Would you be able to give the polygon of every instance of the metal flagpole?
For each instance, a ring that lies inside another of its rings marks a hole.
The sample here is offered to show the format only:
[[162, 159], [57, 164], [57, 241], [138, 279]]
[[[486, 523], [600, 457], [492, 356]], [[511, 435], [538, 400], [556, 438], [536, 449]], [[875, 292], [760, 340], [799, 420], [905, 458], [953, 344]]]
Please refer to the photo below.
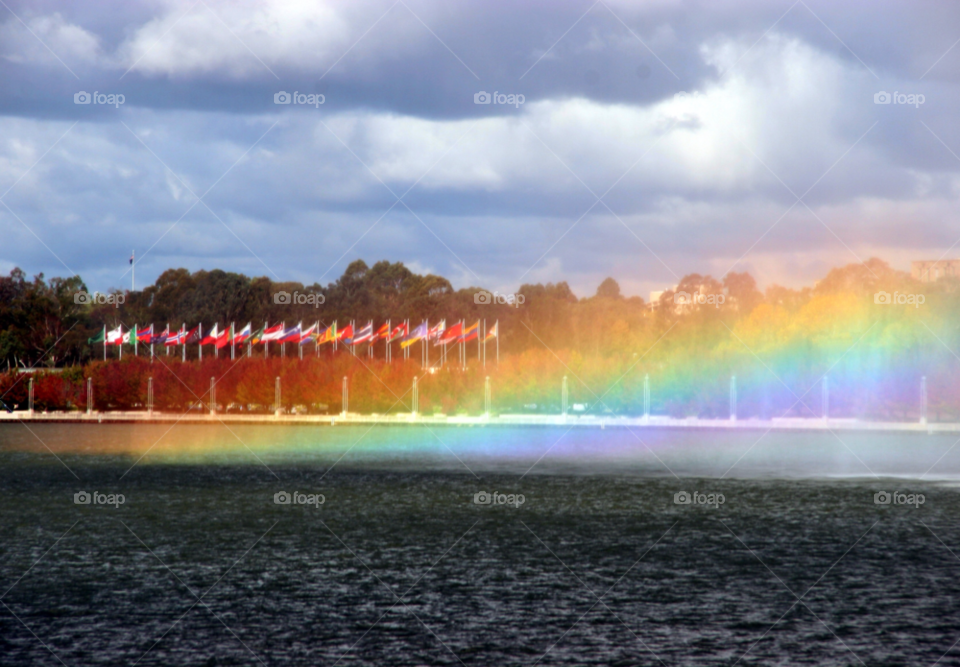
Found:
[[315, 353], [318, 358], [319, 356], [319, 342], [320, 334], [319, 323], [319, 319], [316, 323], [316, 332], [317, 334], [315, 338]]
[[234, 342], [235, 333], [234, 322], [231, 322], [230, 332], [231, 348], [231, 360], [235, 360], [235, 340]]
[[138, 334], [138, 324], [135, 322], [133, 330], [134, 338], [135, 356], [138, 356], [138, 343], [139, 339]]
[[[268, 356], [269, 345], [269, 341], [263, 339], [264, 347], [264, 359], [267, 359], [269, 355]], [[268, 327], [268, 321], [265, 321], [264, 332], [269, 328]], [[264, 333], [265, 337], [266, 333]]]
[[[285, 357], [285, 342], [283, 338], [281, 338], [281, 357]], [[281, 332], [285, 332], [286, 327], [285, 326], [285, 321], [282, 321]]]
[[202, 322], [197, 326], [199, 326], [198, 354], [198, 360], [202, 361], [202, 342], [203, 338], [202, 329]]
[[218, 335], [214, 337], [215, 358], [218, 358], [219, 347], [217, 344], [217, 338], [219, 338], [220, 333], [218, 327], [219, 322], [215, 324], [215, 328], [214, 330], [216, 331]]
[[181, 333], [184, 334], [184, 337], [181, 342], [182, 354], [182, 361], [186, 362], [186, 340], [185, 336], [186, 331], [185, 327], [185, 323], [183, 323], [181, 329]]
[[103, 343], [104, 361], [106, 361], [106, 349], [107, 344], [106, 333], [106, 326], [104, 323], [103, 328]]

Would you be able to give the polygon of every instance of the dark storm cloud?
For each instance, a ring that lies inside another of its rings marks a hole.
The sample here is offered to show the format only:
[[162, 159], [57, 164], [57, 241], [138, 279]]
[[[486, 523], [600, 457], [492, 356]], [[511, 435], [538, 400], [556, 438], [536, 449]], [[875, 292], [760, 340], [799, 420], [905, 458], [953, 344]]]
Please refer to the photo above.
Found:
[[[54, 253], [96, 287], [121, 286], [130, 249], [138, 248], [140, 283], [170, 266], [219, 267], [301, 280], [333, 279], [352, 258], [401, 260], [446, 273], [458, 284], [515, 285], [516, 281], [568, 279], [586, 293], [611, 269], [637, 290], [672, 282], [683, 272], [752, 268], [762, 281], [810, 281], [827, 264], [887, 250], [896, 265], [915, 255], [944, 252], [953, 242], [960, 132], [956, 125], [960, 60], [958, 8], [948, 4], [906, 8], [894, 3], [661, 2], [657, 3], [404, 3], [309, 4], [9, 3], [13, 14], [0, 12], [0, 195], [13, 185], [0, 210], [0, 225], [12, 243], [0, 250], [0, 270], [19, 263], [30, 271], [66, 272]], [[322, 106], [275, 105], [277, 92], [324, 95]], [[124, 95], [123, 105], [74, 104], [78, 91]], [[524, 95], [523, 105], [474, 104], [478, 92]], [[879, 91], [924, 95], [923, 104], [874, 104]]]

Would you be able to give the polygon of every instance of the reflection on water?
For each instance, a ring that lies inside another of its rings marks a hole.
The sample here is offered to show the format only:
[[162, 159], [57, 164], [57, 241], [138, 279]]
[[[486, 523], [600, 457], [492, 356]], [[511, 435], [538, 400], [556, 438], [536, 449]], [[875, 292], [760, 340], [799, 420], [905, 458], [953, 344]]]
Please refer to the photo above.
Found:
[[4, 424], [0, 426], [0, 452], [15, 453], [55, 454], [65, 461], [76, 456], [89, 462], [121, 456], [138, 465], [165, 463], [280, 465], [294, 463], [402, 469], [526, 473], [611, 472], [650, 475], [696, 475], [714, 477], [852, 477], [897, 476], [942, 480], [960, 480], [960, 448], [954, 435], [861, 433], [699, 432], [659, 429], [480, 428], [369, 426], [125, 425], [104, 425]]
[[960, 451], [949, 436], [820, 434], [476, 428], [319, 427], [6, 424], [0, 432], [0, 664], [283, 665], [603, 665], [956, 664], [960, 656], [955, 644], [960, 623], [960, 489], [956, 488]]

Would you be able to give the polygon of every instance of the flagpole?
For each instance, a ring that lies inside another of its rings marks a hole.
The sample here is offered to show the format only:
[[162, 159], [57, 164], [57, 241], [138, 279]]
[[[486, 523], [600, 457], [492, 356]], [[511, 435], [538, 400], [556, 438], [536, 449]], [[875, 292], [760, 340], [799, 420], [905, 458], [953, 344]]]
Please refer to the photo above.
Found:
[[135, 356], [138, 356], [138, 344], [139, 340], [138, 331], [138, 325], [139, 324], [135, 323], [133, 332], [134, 336]]
[[216, 322], [214, 331], [218, 334], [214, 338], [215, 358], [218, 358], [219, 347], [217, 343], [217, 338], [218, 339], [220, 334], [218, 325], [220, 323]]
[[198, 360], [202, 362], [202, 342], [203, 338], [202, 327], [202, 322], [199, 325], [198, 354]]
[[[186, 339], [185, 335], [184, 335], [181, 341], [182, 355], [182, 361], [186, 362]], [[186, 334], [185, 333], [185, 323], [182, 323], [181, 332], [182, 334]]]
[[235, 338], [234, 322], [231, 322], [230, 334], [231, 344], [231, 360], [233, 361], [235, 358], [235, 343], [234, 336]]
[[106, 334], [106, 326], [104, 323], [103, 328], [103, 343], [104, 361], [106, 361], [106, 347], [107, 343]]

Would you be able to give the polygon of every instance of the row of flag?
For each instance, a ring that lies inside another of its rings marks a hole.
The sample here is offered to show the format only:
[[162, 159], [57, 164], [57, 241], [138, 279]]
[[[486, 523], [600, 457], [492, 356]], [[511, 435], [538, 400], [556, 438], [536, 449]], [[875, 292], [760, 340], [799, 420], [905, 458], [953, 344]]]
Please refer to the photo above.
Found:
[[179, 330], [171, 332], [169, 326], [162, 332], [155, 333], [153, 324], [143, 329], [136, 327], [124, 331], [122, 325], [108, 332], [106, 327], [95, 337], [88, 339], [89, 344], [117, 345], [142, 343], [152, 345], [176, 346], [193, 344], [214, 345], [218, 350], [230, 345], [278, 343], [294, 343], [299, 345], [335, 343], [355, 346], [383, 341], [389, 343], [400, 341], [401, 348], [406, 348], [419, 341], [432, 342], [436, 345], [463, 343], [479, 339], [484, 342], [498, 337], [498, 321], [481, 339], [480, 320], [470, 326], [461, 321], [448, 328], [445, 320], [430, 328], [426, 320], [411, 330], [408, 321], [393, 327], [389, 321], [375, 330], [372, 321], [357, 329], [352, 323], [339, 330], [336, 322], [323, 329], [319, 322], [307, 327], [300, 323], [288, 329], [283, 322], [272, 326], [267, 323], [255, 332], [250, 322], [238, 332], [233, 324], [221, 331], [218, 323], [204, 336], [202, 324], [189, 330], [183, 325]]

